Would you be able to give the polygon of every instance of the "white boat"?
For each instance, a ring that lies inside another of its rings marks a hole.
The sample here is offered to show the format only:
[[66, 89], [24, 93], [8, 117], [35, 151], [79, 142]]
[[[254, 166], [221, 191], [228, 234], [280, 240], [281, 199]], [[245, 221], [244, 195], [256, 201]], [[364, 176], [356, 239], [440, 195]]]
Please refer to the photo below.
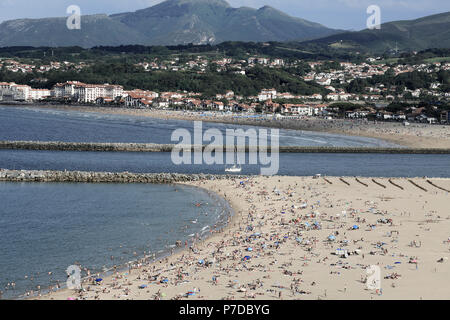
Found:
[[242, 169], [240, 165], [239, 164], [237, 153], [237, 147], [235, 147], [235, 163], [232, 167], [226, 168], [225, 167], [225, 172], [234, 173], [238, 173], [242, 171]]
[[225, 169], [226, 172], [234, 173], [238, 173], [242, 171], [242, 168], [240, 166], [234, 165], [232, 167], [228, 168]]

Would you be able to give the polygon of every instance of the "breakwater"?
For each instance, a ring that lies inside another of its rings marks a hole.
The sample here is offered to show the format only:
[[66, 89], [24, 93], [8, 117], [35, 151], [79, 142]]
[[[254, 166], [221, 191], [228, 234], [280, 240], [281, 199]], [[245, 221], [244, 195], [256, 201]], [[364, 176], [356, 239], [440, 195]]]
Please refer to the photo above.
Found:
[[107, 172], [68, 171], [60, 171], [20, 170], [14, 170], [0, 169], [0, 181], [17, 182], [69, 182], [92, 183], [142, 183], [165, 184], [204, 180], [235, 179], [243, 178], [245, 176], [231, 175], [197, 174], [154, 173], [135, 173], [123, 172], [119, 173]]
[[[0, 141], [0, 149], [9, 150], [31, 150], [54, 151], [77, 151], [100, 152], [170, 152], [175, 148], [193, 152], [201, 149], [203, 150], [208, 146], [183, 146], [172, 144], [134, 143], [101, 143], [79, 142], [57, 142], [35, 141]], [[269, 151], [277, 151], [281, 153], [376, 153], [399, 154], [450, 154], [450, 148], [408, 148], [404, 147], [396, 148], [364, 147], [332, 147], [298, 146], [281, 146], [273, 150], [271, 146], [265, 147], [257, 146], [259, 147], [246, 146], [241, 150], [246, 152]], [[224, 145], [223, 152], [227, 151]]]

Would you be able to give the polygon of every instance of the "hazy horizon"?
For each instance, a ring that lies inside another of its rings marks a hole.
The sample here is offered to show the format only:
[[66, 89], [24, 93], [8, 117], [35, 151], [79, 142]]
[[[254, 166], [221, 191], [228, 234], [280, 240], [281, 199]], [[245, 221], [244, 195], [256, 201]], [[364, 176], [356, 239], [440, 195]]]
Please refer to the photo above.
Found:
[[[407, 2], [402, 0], [381, 0], [377, 1], [369, 0], [317, 0], [313, 2], [302, 0], [298, 1], [286, 0], [225, 0], [233, 7], [240, 7], [244, 6], [258, 8], [269, 5], [290, 15], [322, 24], [331, 28], [351, 30], [359, 30], [364, 29], [368, 15], [366, 11], [367, 6], [374, 4], [380, 6], [382, 13], [382, 23], [391, 21], [416, 19], [421, 17], [450, 11], [450, 2], [446, 0], [431, 0], [427, 1], [411, 0]], [[94, 2], [86, 0], [43, 0], [30, 3], [29, 0], [0, 0], [0, 22], [24, 18], [35, 18], [62, 17], [67, 16], [66, 9], [71, 5], [78, 5], [81, 9], [83, 15], [98, 14], [112, 14], [137, 10], [147, 8], [164, 1], [162, 0], [98, 0]]]

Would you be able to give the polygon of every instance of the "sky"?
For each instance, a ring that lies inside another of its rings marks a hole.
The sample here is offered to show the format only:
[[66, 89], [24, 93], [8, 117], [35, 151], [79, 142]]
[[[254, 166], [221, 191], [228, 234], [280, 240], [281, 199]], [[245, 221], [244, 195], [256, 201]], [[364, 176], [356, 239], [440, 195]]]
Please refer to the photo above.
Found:
[[[360, 30], [365, 28], [367, 19], [370, 15], [365, 12], [370, 5], [378, 5], [381, 10], [381, 22], [413, 19], [433, 14], [450, 11], [450, 0], [313, 0], [227, 0], [234, 8], [243, 6], [259, 8], [265, 5], [269, 5], [291, 15], [322, 24], [332, 28], [350, 30]], [[0, 21], [22, 18], [35, 18], [68, 16], [66, 12], [69, 5], [79, 5], [82, 14], [94, 14], [103, 13], [108, 14], [132, 11], [149, 7], [163, 1], [161, 0], [32, 0], [0, 0]]]

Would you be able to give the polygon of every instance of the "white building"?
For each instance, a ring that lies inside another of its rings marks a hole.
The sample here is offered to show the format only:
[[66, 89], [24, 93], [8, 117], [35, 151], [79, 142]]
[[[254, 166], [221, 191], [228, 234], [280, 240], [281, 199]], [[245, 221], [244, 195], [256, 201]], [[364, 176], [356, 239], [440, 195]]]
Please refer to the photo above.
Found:
[[47, 89], [31, 89], [31, 93], [30, 91], [31, 96], [31, 100], [36, 101], [45, 99], [51, 96], [51, 91]]
[[263, 89], [258, 96], [258, 100], [260, 101], [264, 101], [272, 99], [272, 100], [277, 98], [277, 91], [274, 89]]
[[69, 98], [74, 99], [81, 102], [89, 103], [95, 102], [99, 98], [115, 99], [124, 95], [123, 87], [119, 85], [112, 85], [106, 84], [102, 85], [88, 84], [76, 81], [69, 81], [71, 82], [61, 83], [57, 84], [53, 87], [52, 94], [55, 98]]

